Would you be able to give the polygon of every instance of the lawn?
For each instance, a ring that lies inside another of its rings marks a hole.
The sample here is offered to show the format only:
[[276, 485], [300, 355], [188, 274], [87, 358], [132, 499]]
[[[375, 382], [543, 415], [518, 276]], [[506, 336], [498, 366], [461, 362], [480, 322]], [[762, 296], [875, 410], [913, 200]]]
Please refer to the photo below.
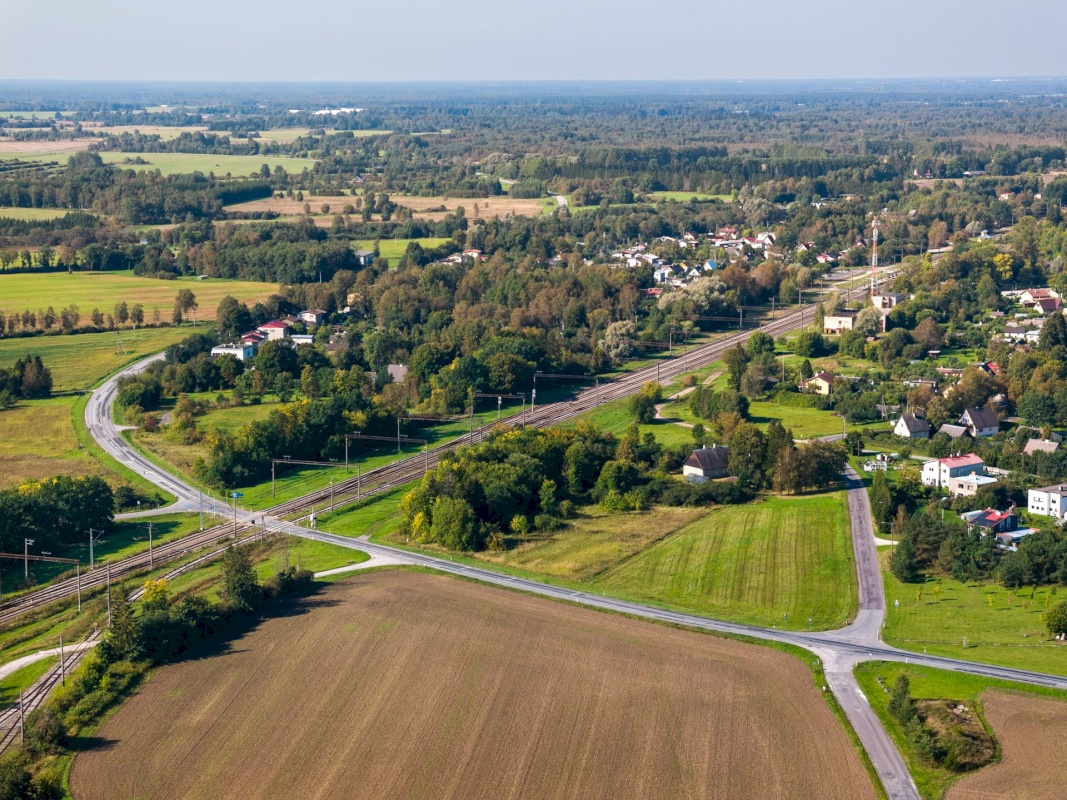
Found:
[[[393, 264], [404, 255], [410, 242], [416, 241], [425, 249], [430, 249], [438, 247], [452, 241], [445, 238], [422, 238], [420, 239], [383, 239], [378, 241], [379, 253], [382, 258], [388, 259]], [[356, 243], [357, 248], [373, 251], [376, 243], [372, 240], [363, 240]]]
[[403, 520], [398, 507], [408, 488], [404, 487], [385, 494], [378, 495], [356, 507], [349, 506], [343, 511], [321, 514], [318, 519], [317, 529], [348, 536], [357, 537], [366, 535], [386, 540], [398, 530]]
[[[907, 649], [968, 660], [1067, 675], [1067, 646], [1047, 640], [1042, 618], [1047, 603], [1056, 601], [1056, 589], [1047, 587], [1012, 590], [993, 583], [964, 583], [944, 578], [929, 578], [922, 584], [902, 584], [885, 568], [883, 574], [888, 610], [884, 633], [885, 642]], [[885, 547], [882, 554], [883, 565], [889, 555]]]
[[198, 426], [205, 431], [214, 429], [223, 432], [232, 432], [250, 422], [266, 419], [271, 412], [281, 407], [281, 403], [261, 403], [255, 405], [233, 406], [226, 406], [212, 409], [197, 417]]
[[[45, 208], [0, 207], [0, 218], [9, 218], [34, 221], [41, 220], [49, 220], [65, 216], [71, 209]], [[5, 291], [4, 298], [7, 296]]]
[[31, 354], [40, 355], [45, 365], [51, 369], [55, 391], [65, 391], [91, 388], [113, 372], [148, 355], [158, 352], [193, 333], [192, 327], [148, 328], [115, 332], [68, 335], [54, 335], [0, 340], [0, 367], [9, 366], [20, 357]]
[[630, 598], [664, 604], [750, 624], [805, 629], [837, 628], [856, 613], [857, 601], [849, 522], [844, 494], [835, 492], [807, 497], [770, 499], [748, 505], [716, 507], [701, 519], [664, 538], [637, 555], [598, 576], [596, 587]]
[[53, 656], [28, 665], [12, 673], [0, 681], [0, 707], [5, 707], [14, 703], [18, 700], [20, 691], [28, 689], [53, 666], [58, 662], [58, 657]]
[[32, 273], [0, 275], [0, 310], [8, 313], [26, 310], [37, 312], [50, 306], [58, 310], [72, 304], [78, 306], [83, 324], [89, 324], [91, 311], [96, 307], [106, 315], [112, 313], [116, 304], [123, 300], [130, 306], [137, 303], [144, 305], [146, 320], [151, 320], [154, 309], [159, 309], [164, 321], [170, 321], [176, 295], [180, 290], [188, 289], [193, 292], [199, 305], [195, 315], [200, 322], [213, 320], [220, 300], [229, 294], [251, 306], [279, 290], [278, 284], [220, 279], [192, 279], [162, 280], [134, 275], [132, 271], [116, 272]]
[[1043, 687], [1012, 683], [959, 673], [887, 662], [867, 662], [857, 666], [855, 672], [864, 693], [908, 763], [909, 769], [924, 800], [939, 800], [950, 786], [964, 776], [924, 762], [919, 758], [898, 723], [888, 712], [889, 692], [900, 674], [906, 674], [911, 684], [911, 693], [914, 698], [955, 700], [972, 709], [976, 709], [984, 719], [981, 696], [989, 689], [998, 689], [1067, 701], [1067, 694]]

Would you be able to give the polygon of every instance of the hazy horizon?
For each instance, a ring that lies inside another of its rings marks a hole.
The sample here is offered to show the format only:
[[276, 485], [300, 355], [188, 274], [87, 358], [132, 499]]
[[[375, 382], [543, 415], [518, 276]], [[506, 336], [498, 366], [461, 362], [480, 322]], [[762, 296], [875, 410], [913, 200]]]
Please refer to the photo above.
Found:
[[[835, 0], [800, 6], [781, 0], [753, 0], [740, 12], [724, 3], [670, 0], [654, 9], [633, 0], [575, 3], [551, 0], [516, 10], [481, 0], [460, 0], [445, 7], [420, 0], [403, 5], [354, 6], [337, 0], [323, 0], [309, 13], [275, 0], [188, 1], [176, 6], [135, 6], [124, 0], [99, 0], [94, 5], [60, 0], [49, 17], [47, 51], [39, 49], [40, 8], [22, 2], [6, 10], [7, 47], [0, 79], [19, 80], [341, 83], [434, 82], [864, 80], [1051, 77], [1067, 76], [1067, 53], [1051, 45], [989, 48], [985, 34], [1012, 26], [1000, 6], [944, 0], [934, 7], [920, 0], [905, 0], [889, 9]], [[1038, 20], [1045, 31], [1067, 26], [1067, 4], [1041, 0], [1027, 9], [1026, 20]]]

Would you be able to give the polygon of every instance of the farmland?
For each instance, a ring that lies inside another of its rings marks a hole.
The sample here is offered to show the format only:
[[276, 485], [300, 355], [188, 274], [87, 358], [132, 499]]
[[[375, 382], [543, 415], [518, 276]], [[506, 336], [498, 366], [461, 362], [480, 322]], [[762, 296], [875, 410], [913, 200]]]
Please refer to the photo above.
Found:
[[[391, 195], [390, 200], [398, 205], [412, 209], [416, 218], [438, 220], [455, 211], [457, 207], [462, 206], [468, 218], [475, 217], [474, 204], [478, 206], [477, 216], [485, 218], [510, 214], [515, 215], [538, 216], [549, 207], [544, 199], [513, 199], [509, 197], [471, 198], [452, 198]], [[329, 204], [331, 214], [340, 213], [344, 205], [353, 203], [355, 198], [347, 195], [321, 196], [306, 195], [302, 201], [292, 197], [277, 197], [265, 198], [232, 205], [227, 208], [233, 211], [272, 211], [284, 215], [298, 215], [303, 213], [305, 202], [309, 205], [313, 213], [318, 213], [323, 204]], [[555, 202], [551, 201], [551, 208], [555, 208]]]
[[265, 299], [280, 288], [275, 284], [221, 279], [192, 279], [162, 280], [134, 275], [132, 271], [117, 272], [25, 273], [0, 276], [0, 311], [8, 312], [35, 311], [53, 305], [57, 310], [62, 306], [77, 305], [84, 319], [95, 308], [110, 314], [117, 302], [124, 301], [129, 305], [140, 303], [145, 307], [146, 319], [150, 320], [154, 310], [158, 308], [168, 322], [177, 292], [186, 288], [194, 292], [198, 303], [197, 318], [202, 321], [214, 319], [216, 308], [223, 296], [231, 295], [250, 305]]
[[[417, 242], [425, 249], [437, 248], [451, 240], [440, 238], [422, 238], [420, 239], [384, 239], [378, 241], [379, 254], [383, 259], [388, 259], [391, 263], [403, 257], [409, 244], [413, 241]], [[369, 240], [358, 241], [358, 246], [362, 249], [373, 250], [376, 242]]]
[[[970, 800], [974, 798], [1059, 798], [1063, 792], [1046, 794], [1051, 771], [1061, 772], [1067, 723], [1067, 694], [1043, 687], [1023, 685], [966, 674], [885, 662], [869, 662], [856, 667], [856, 676], [864, 693], [900, 750], [924, 800], [939, 800], [947, 795], [950, 800]], [[909, 678], [911, 696], [917, 700], [928, 699], [951, 700], [977, 712], [1001, 742], [1003, 762], [987, 767], [961, 779], [962, 774], [922, 761], [896, 719], [888, 713], [889, 691], [901, 673]], [[1030, 793], [1003, 793], [1005, 774], [1016, 782], [1015, 787], [1034, 788]], [[1041, 731], [1047, 739], [1035, 734], [1035, 729]], [[1020, 747], [1026, 747], [1026, 756], [1020, 754]], [[1020, 741], [1019, 736], [1025, 736], [1025, 745]]]
[[162, 669], [98, 731], [107, 745], [78, 754], [71, 775], [72, 794], [79, 800], [142, 798], [344, 796], [348, 797], [583, 798], [716, 796], [727, 785], [732, 796], [769, 797], [873, 798], [871, 783], [851, 744], [800, 661], [776, 651], [601, 614], [439, 576], [391, 571], [355, 577], [333, 585], [299, 612], [267, 620], [224, 653]]
[[1000, 742], [1002, 753], [1002, 762], [966, 777], [950, 789], [946, 796], [948, 800], [963, 800], [1025, 797], [1034, 800], [1054, 800], [1063, 796], [1063, 775], [1067, 765], [1067, 703], [1031, 696], [1025, 697], [992, 690], [982, 696], [986, 718]]
[[68, 209], [44, 208], [0, 207], [0, 218], [9, 218], [32, 221], [41, 220], [49, 220], [64, 216], [68, 213]]
[[188, 327], [165, 327], [121, 331], [122, 349], [118, 345], [118, 338], [116, 332], [80, 334], [65, 336], [41, 336], [0, 340], [0, 366], [8, 366], [20, 357], [31, 354], [39, 355], [52, 372], [55, 391], [61, 391], [90, 388], [112, 372], [142, 357], [163, 350], [168, 346], [190, 335], [192, 329]]
[[[287, 172], [300, 174], [305, 168], [310, 169], [316, 164], [315, 159], [271, 156], [223, 155], [179, 153], [128, 153], [107, 151], [99, 153], [104, 162], [136, 171], [158, 170], [164, 175], [200, 172], [205, 174], [245, 176], [258, 172], [264, 163], [270, 168], [281, 167]], [[0, 158], [17, 158], [26, 161], [66, 163], [67, 158], [71, 152], [87, 149], [88, 141], [82, 140], [81, 146], [57, 146], [56, 142], [33, 142], [28, 144], [48, 145], [47, 149], [24, 148], [20, 149], [2, 147], [6, 143], [0, 142]]]
[[0, 489], [10, 488], [24, 480], [60, 475], [76, 476], [105, 473], [106, 469], [86, 451], [80, 448], [71, 421], [72, 408], [77, 400], [73, 397], [60, 397], [47, 400], [28, 401], [13, 409], [0, 411]]

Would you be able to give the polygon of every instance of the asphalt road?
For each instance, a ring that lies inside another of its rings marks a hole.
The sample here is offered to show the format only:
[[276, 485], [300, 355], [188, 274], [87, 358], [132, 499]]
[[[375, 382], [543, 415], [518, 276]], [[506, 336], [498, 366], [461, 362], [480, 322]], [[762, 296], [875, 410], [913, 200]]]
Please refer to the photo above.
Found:
[[[873, 532], [868, 495], [858, 475], [849, 467], [846, 471], [846, 486], [858, 585], [859, 604], [856, 619], [840, 630], [821, 632], [784, 631], [721, 621], [570, 589], [371, 542], [318, 531], [261, 513], [237, 509], [237, 518], [242, 522], [261, 524], [271, 530], [359, 550], [392, 562], [418, 565], [491, 584], [595, 608], [688, 627], [795, 645], [809, 650], [822, 660], [827, 682], [850, 721], [892, 800], [920, 800], [919, 794], [901, 756], [863, 694], [852, 672], [856, 664], [871, 660], [891, 660], [1067, 690], [1067, 678], [904, 651], [882, 644], [880, 633], [885, 615], [885, 601]], [[141, 456], [123, 437], [111, 417], [118, 376], [142, 370], [147, 362], [139, 362], [97, 388], [86, 408], [86, 420], [93, 437], [116, 459], [177, 498], [172, 510], [198, 509], [200, 500], [198, 491]]]

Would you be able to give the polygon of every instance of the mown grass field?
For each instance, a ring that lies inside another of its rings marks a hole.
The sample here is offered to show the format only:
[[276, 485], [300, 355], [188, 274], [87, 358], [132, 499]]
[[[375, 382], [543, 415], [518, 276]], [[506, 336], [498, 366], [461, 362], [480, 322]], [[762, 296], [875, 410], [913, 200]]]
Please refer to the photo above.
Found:
[[[217, 176], [231, 175], [244, 177], [258, 172], [264, 163], [272, 170], [280, 165], [286, 172], [298, 173], [314, 167], [316, 159], [273, 156], [255, 156], [176, 153], [128, 153], [107, 151], [99, 153], [104, 162], [135, 171], [153, 171], [158, 169], [163, 175], [178, 174], [190, 174], [194, 172], [213, 173]], [[10, 158], [43, 163], [55, 161], [65, 165], [71, 151], [38, 152], [0, 152], [0, 159]], [[147, 163], [128, 163], [140, 159]]]
[[0, 707], [5, 707], [18, 701], [20, 692], [27, 689], [58, 662], [58, 657], [50, 657], [28, 665], [14, 672], [0, 680]]
[[627, 597], [684, 608], [713, 616], [766, 626], [774, 625], [796, 629], [838, 628], [854, 615], [857, 602], [849, 523], [843, 492], [796, 498], [772, 498], [751, 505], [717, 507], [698, 520], [665, 537], [638, 554], [597, 576], [596, 587]]
[[[929, 578], [921, 584], [903, 584], [887, 569], [882, 569], [888, 609], [883, 635], [887, 642], [905, 649], [1006, 666], [1067, 675], [1067, 646], [1049, 640], [1041, 617], [1049, 604], [1057, 600], [1054, 587], [1025, 587], [1016, 591], [994, 583], [964, 583], [944, 578]], [[881, 554], [883, 566], [887, 565], [888, 547]]]
[[711, 797], [729, 785], [731, 796], [865, 800], [876, 796], [862, 763], [801, 659], [770, 649], [654, 625], [440, 576], [392, 570], [352, 577], [304, 603], [296, 612], [266, 620], [221, 654], [160, 669], [98, 732], [108, 745], [78, 754], [71, 775], [72, 794], [80, 800], [150, 797], [421, 797], [585, 799]]
[[[38, 208], [34, 208], [12, 207], [8, 206], [6, 207], [0, 207], [0, 218], [6, 218], [35, 221], [40, 220], [49, 220], [61, 217], [68, 213], [68, 209]], [[6, 297], [6, 293], [0, 297], [0, 299]]]
[[[425, 249], [432, 249], [445, 244], [451, 240], [443, 238], [422, 238], [420, 239], [383, 239], [378, 241], [379, 252], [380, 256], [394, 263], [404, 255], [409, 244], [413, 241], [417, 242]], [[374, 240], [362, 240], [357, 243], [358, 249], [373, 250], [375, 246]]]
[[[1041, 687], [988, 679], [977, 676], [887, 662], [868, 662], [856, 666], [855, 674], [864, 693], [908, 763], [909, 769], [924, 800], [940, 800], [948, 790], [948, 798], [994, 797], [998, 798], [1021, 797], [1052, 800], [1062, 796], [1062, 780], [1056, 780], [1058, 795], [1043, 792], [1025, 793], [957, 794], [949, 788], [960, 780], [982, 784], [991, 777], [993, 769], [1003, 773], [1009, 762], [987, 767], [966, 778], [957, 773], [923, 762], [918, 756], [897, 721], [888, 712], [889, 693], [900, 673], [908, 676], [912, 696], [917, 699], [937, 699], [954, 700], [978, 711], [988, 724], [994, 722], [992, 729], [1004, 750], [1005, 757], [1016, 751], [1015, 733], [1001, 722], [1002, 714], [990, 715], [986, 704], [992, 693], [1007, 698], [1007, 707], [1016, 709], [1022, 717], [1031, 703], [1058, 701], [1060, 722], [1056, 741], [1044, 741], [1040, 735], [1041, 725], [1027, 726], [1027, 754], [1019, 753], [1019, 759], [1012, 759], [1012, 774], [1016, 782], [1013, 787], [1020, 790], [1035, 776], [1062, 765], [1064, 752], [1064, 720], [1067, 716], [1067, 693]], [[1058, 745], [1059, 752], [1053, 757], [1040, 760], [1029, 757], [1037, 754], [1033, 747], [1051, 753]], [[998, 706], [1003, 702], [994, 697], [994, 701]]]
[[650, 196], [656, 200], [680, 202], [680, 203], [689, 202], [690, 200], [703, 201], [717, 200], [726, 203], [732, 202], [732, 195], [710, 194], [698, 192], [678, 191], [658, 191], [650, 193]]
[[145, 307], [146, 321], [151, 321], [153, 309], [159, 309], [164, 321], [170, 321], [176, 295], [180, 290], [189, 289], [195, 294], [198, 304], [196, 315], [199, 321], [213, 321], [219, 301], [228, 294], [251, 305], [279, 291], [278, 284], [220, 279], [192, 279], [162, 280], [134, 275], [132, 271], [117, 272], [27, 273], [0, 275], [0, 310], [9, 313], [29, 310], [36, 313], [50, 306], [57, 310], [72, 304], [77, 305], [83, 321], [88, 321], [93, 308], [99, 308], [105, 315], [113, 313], [116, 304], [124, 300], [130, 306], [139, 302]]
[[[32, 354], [39, 355], [52, 372], [55, 392], [91, 388], [107, 376], [120, 368], [146, 356], [163, 350], [168, 346], [190, 335], [194, 329], [190, 326], [155, 328], [88, 334], [40, 336], [0, 340], [0, 366], [9, 366], [21, 357]], [[123, 345], [124, 353], [119, 349], [119, 334]]]

